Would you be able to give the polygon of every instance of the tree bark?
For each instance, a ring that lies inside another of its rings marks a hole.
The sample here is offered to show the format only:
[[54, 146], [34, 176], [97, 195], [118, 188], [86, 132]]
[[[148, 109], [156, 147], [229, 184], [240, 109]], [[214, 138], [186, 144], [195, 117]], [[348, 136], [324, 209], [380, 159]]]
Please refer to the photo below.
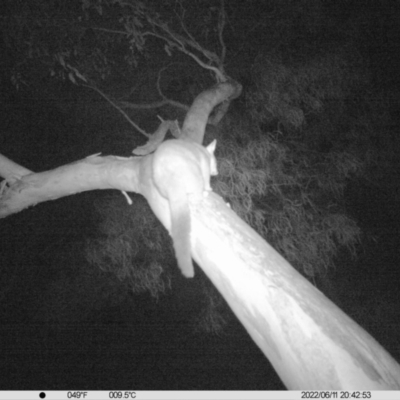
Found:
[[400, 366], [381, 345], [304, 278], [260, 236], [237, 216], [217, 194], [212, 193], [196, 206], [191, 206], [192, 228], [192, 255], [223, 296], [255, 342], [267, 357], [288, 389], [295, 390], [327, 389], [338, 390], [400, 390]]
[[[100, 189], [115, 189], [123, 191], [137, 191], [139, 166], [146, 158], [139, 157], [123, 158], [125, 157], [107, 156], [103, 157], [96, 155], [47, 171], [36, 173], [32, 172], [17, 164], [0, 154], [0, 176], [6, 178], [10, 186], [4, 186], [0, 192], [0, 219], [29, 207], [47, 201], [86, 191]], [[25, 171], [20, 177], [16, 178], [18, 171]]]

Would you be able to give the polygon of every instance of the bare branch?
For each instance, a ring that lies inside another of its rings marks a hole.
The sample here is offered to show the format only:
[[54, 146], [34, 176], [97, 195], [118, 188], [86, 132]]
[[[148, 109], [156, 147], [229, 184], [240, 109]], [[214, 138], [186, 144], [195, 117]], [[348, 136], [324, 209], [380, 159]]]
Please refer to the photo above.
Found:
[[[183, 22], [182, 18], [179, 18], [181, 26], [187, 37], [185, 37], [173, 31], [168, 25], [153, 18], [148, 18], [148, 22], [153, 28], [153, 30], [144, 32], [142, 36], [153, 36], [166, 42], [169, 48], [174, 49], [174, 48], [195, 60], [197, 64], [204, 68], [212, 71], [215, 75], [218, 82], [225, 82], [227, 78], [224, 73], [223, 68], [223, 60], [215, 53], [206, 49], [200, 44], [196, 40], [191, 34]], [[222, 56], [225, 57], [226, 49], [222, 37], [222, 33], [225, 23], [225, 17], [223, 14], [220, 18], [218, 29], [219, 38], [222, 48]], [[188, 48], [194, 49], [203, 56], [206, 60], [202, 60], [201, 58]], [[226, 13], [222, 3], [221, 8], [221, 13]]]
[[150, 137], [151, 136], [147, 133], [131, 120], [127, 114], [115, 103], [106, 95], [100, 90], [94, 86], [88, 85], [83, 84], [82, 86], [87, 87], [97, 92], [98, 93], [115, 108], [118, 110], [131, 125], [146, 137]]
[[193, 43], [198, 44], [196, 40], [194, 38], [190, 33], [186, 27], [186, 26], [183, 22], [185, 14], [184, 10], [183, 13], [182, 18], [181, 18], [177, 15], [178, 18], [180, 22], [182, 28], [187, 35]]
[[[173, 39], [176, 41], [172, 41], [160, 34], [149, 32], [144, 33], [144, 36], [151, 36], [156, 37], [168, 43], [171, 48], [175, 48], [194, 59], [199, 65], [205, 69], [211, 70], [215, 73], [218, 82], [222, 82], [226, 80], [226, 78], [219, 68], [213, 66], [205, 63], [197, 56], [193, 53], [186, 49], [186, 47], [177, 39]], [[203, 49], [203, 54], [212, 53]], [[214, 61], [209, 57], [208, 57], [210, 61]]]
[[122, 107], [126, 109], [138, 109], [136, 110], [154, 109], [159, 108], [168, 104], [181, 109], [185, 111], [189, 111], [189, 106], [186, 105], [177, 101], [176, 101], [169, 99], [165, 99], [155, 102], [151, 103], [139, 104], [123, 101], [118, 102], [118, 104]]
[[163, 99], [169, 104], [182, 109], [186, 111], [186, 113], [189, 109], [189, 106], [187, 106], [181, 103], [167, 98], [163, 93], [161, 89], [161, 85], [160, 84], [162, 72], [166, 70], [172, 64], [170, 64], [160, 70], [158, 74], [157, 81], [157, 88], [158, 92]]
[[226, 19], [225, 21], [226, 15], [224, 5], [224, 0], [220, 0], [221, 2], [221, 6], [219, 14], [218, 23], [218, 35], [221, 47], [221, 55], [220, 60], [221, 58], [221, 63], [220, 67], [222, 68], [225, 60], [226, 54], [226, 47], [223, 38], [223, 33], [225, 25]]

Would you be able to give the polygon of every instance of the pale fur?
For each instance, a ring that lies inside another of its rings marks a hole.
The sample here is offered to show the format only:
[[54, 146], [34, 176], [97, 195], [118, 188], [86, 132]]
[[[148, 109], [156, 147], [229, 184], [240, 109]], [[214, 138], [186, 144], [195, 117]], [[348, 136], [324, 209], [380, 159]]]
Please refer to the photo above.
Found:
[[189, 204], [189, 195], [193, 201], [202, 199], [205, 191], [211, 191], [210, 182], [210, 175], [217, 175], [217, 166], [214, 152], [216, 144], [215, 140], [207, 147], [188, 141], [174, 139], [163, 142], [154, 154], [155, 159], [154, 163], [153, 180], [161, 196], [168, 200], [171, 222], [170, 234], [172, 237], [178, 265], [185, 277], [194, 277], [194, 269], [191, 254], [191, 224]]

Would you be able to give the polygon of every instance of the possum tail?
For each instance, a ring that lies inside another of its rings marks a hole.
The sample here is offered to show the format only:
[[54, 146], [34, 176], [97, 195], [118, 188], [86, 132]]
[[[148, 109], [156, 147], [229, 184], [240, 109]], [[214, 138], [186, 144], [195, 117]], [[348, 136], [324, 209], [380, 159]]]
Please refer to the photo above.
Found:
[[185, 194], [179, 197], [178, 195], [176, 199], [170, 199], [171, 223], [171, 234], [178, 265], [183, 275], [188, 278], [194, 277], [194, 269], [191, 254], [191, 225], [190, 212], [187, 195]]

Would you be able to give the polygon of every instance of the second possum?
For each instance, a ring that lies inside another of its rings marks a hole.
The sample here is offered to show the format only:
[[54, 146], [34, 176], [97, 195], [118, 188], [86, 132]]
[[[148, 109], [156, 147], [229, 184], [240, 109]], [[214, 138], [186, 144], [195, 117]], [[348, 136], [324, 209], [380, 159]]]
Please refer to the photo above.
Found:
[[167, 199], [169, 204], [171, 221], [170, 235], [172, 236], [175, 253], [179, 267], [185, 277], [194, 277], [194, 269], [191, 256], [191, 225], [189, 203], [189, 195], [195, 199], [201, 199], [205, 191], [211, 191], [210, 182], [210, 175], [217, 175], [217, 167], [214, 153], [216, 145], [215, 139], [209, 146], [204, 147], [197, 143], [173, 139], [164, 142], [160, 145], [154, 155], [153, 181], [161, 196]]

